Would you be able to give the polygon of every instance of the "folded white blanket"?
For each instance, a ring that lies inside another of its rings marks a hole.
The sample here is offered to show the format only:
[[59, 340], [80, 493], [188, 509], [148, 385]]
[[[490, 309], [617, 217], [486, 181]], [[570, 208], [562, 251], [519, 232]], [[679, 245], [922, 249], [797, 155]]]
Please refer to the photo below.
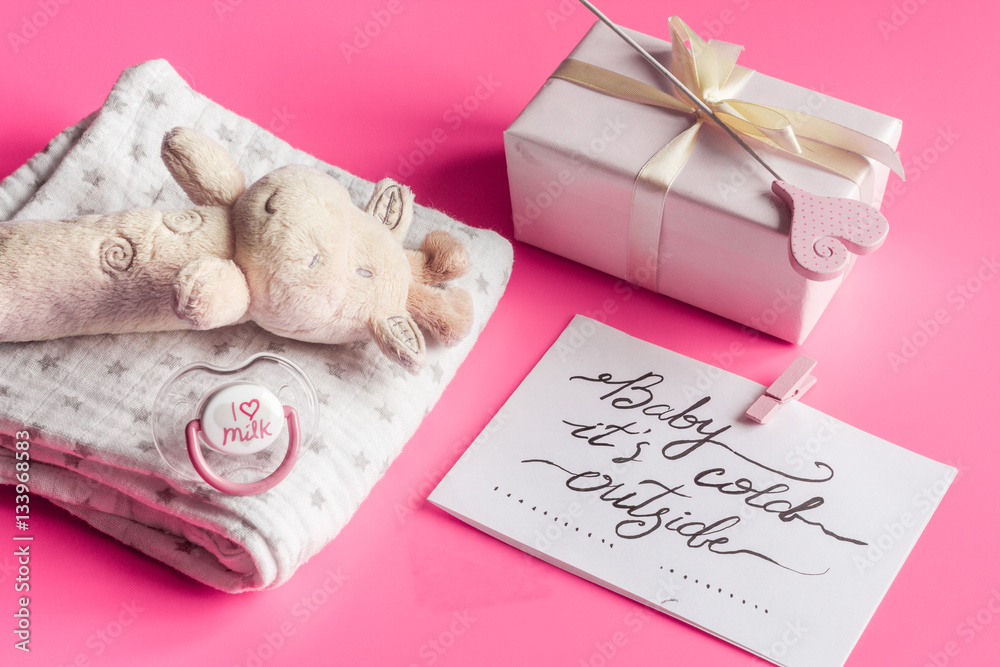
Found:
[[[45, 497], [117, 539], [209, 585], [232, 593], [278, 586], [336, 536], [430, 410], [476, 340], [505, 289], [512, 263], [512, 246], [495, 233], [466, 226], [440, 213], [417, 205], [407, 245], [414, 247], [433, 228], [455, 233], [469, 248], [473, 270], [458, 282], [474, 295], [475, 323], [471, 335], [454, 349], [428, 344], [428, 365], [415, 377], [384, 357], [373, 342], [326, 347], [279, 338], [250, 324], [209, 331], [81, 337], [31, 343], [0, 344], [0, 483], [15, 483], [15, 434], [27, 430], [30, 447], [30, 493]], [[194, 128], [219, 141], [238, 162], [251, 182], [279, 165], [298, 163], [320, 168], [344, 183], [359, 206], [368, 201], [374, 185], [315, 159], [192, 90], [167, 62], [159, 59], [125, 70], [100, 110], [55, 137], [46, 148], [0, 184], [0, 221], [37, 218], [57, 219], [136, 207], [183, 208], [191, 205], [158, 159], [160, 140], [167, 130], [178, 125]], [[230, 367], [258, 352], [279, 353], [300, 366], [316, 385], [320, 401], [319, 428], [289, 477], [275, 488], [258, 496], [235, 497], [222, 494], [202, 483], [179, 479], [160, 457], [151, 440], [150, 409], [162, 382], [180, 366], [199, 361]]]

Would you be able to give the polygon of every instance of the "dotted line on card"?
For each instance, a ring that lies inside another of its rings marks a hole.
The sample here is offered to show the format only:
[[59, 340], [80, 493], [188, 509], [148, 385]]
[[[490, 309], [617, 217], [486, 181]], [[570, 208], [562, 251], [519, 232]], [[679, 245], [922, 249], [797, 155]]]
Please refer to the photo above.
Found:
[[[578, 526], [573, 526], [573, 532], [578, 533], [592, 539], [599, 539], [601, 544], [606, 545], [609, 549], [614, 549], [614, 542], [609, 541], [604, 538], [595, 537], [593, 532], [588, 532], [582, 529]], [[557, 514], [553, 514], [552, 518], [555, 523], [561, 523], [564, 528], [570, 528], [570, 522], [560, 518]], [[511, 493], [505, 493], [506, 497], [528, 508], [528, 506], [523, 498], [517, 498]], [[549, 517], [549, 510], [541, 509], [536, 505], [530, 506], [530, 511], [535, 512], [539, 512], [544, 516]], [[493, 490], [495, 492], [503, 493], [499, 486], [495, 486]]]
[[[769, 609], [763, 608], [759, 605], [737, 596], [733, 592], [729, 592], [720, 587], [714, 587], [700, 578], [695, 578], [691, 575], [679, 573], [673, 568], [669, 568], [668, 573], [677, 574], [684, 580], [698, 586], [705, 585], [705, 590], [710, 591], [714, 588], [717, 595], [727, 596], [735, 603], [748, 607], [752, 606], [754, 610], [761, 611], [765, 614], [769, 614]], [[496, 485], [492, 491], [499, 493], [523, 506], [527, 507], [533, 512], [539, 512], [544, 516], [549, 517], [550, 512], [535, 505], [529, 506], [525, 499], [517, 497], [512, 493], [506, 493]], [[593, 533], [584, 531], [578, 526], [573, 526], [573, 531], [592, 539], [600, 539], [600, 542], [610, 548], [614, 548], [614, 543], [601, 538], [595, 538]], [[564, 528], [570, 528], [570, 522], [562, 519], [554, 513], [552, 518], [555, 523], [561, 523]], [[665, 570], [664, 566], [660, 566], [660, 570]]]
[[[710, 591], [714, 588], [716, 589], [716, 593], [724, 596], [728, 592], [719, 587], [713, 587], [710, 583], [703, 582], [700, 578], [693, 578], [687, 574], [681, 574], [683, 580], [691, 582], [699, 586], [704, 584], [706, 590]], [[762, 611], [768, 615], [769, 610], [746, 600], [738, 597], [733, 593], [729, 591], [728, 596], [735, 603], [739, 603], [744, 606], [749, 607], [751, 604], [755, 610]], [[668, 573], [673, 574], [679, 574], [673, 568], [669, 568]], [[660, 566], [660, 570], [664, 570], [664, 566]]]

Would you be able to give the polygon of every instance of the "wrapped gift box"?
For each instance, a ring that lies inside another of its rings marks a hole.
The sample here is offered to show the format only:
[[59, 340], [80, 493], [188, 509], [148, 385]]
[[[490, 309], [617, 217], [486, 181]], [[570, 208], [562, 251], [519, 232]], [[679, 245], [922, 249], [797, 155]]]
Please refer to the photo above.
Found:
[[[548, 80], [504, 134], [516, 238], [789, 341], [801, 343], [812, 329], [846, 275], [818, 283], [793, 270], [789, 255], [789, 214], [770, 191], [772, 177], [719, 128], [706, 121], [698, 131], [688, 157], [666, 188], [638, 176], [652, 156], [695, 125], [695, 116], [608, 94], [556, 76]], [[819, 117], [881, 142], [894, 159], [901, 131], [901, 121], [746, 69], [734, 99], [786, 109], [795, 121]], [[785, 180], [818, 195], [856, 198], [879, 207], [890, 169], [879, 162], [855, 155], [855, 181], [759, 142], [749, 142]], [[642, 84], [673, 93], [671, 84], [605, 25], [597, 22], [568, 57], [625, 75]], [[671, 43], [629, 30], [631, 36], [663, 64], [670, 66]]]

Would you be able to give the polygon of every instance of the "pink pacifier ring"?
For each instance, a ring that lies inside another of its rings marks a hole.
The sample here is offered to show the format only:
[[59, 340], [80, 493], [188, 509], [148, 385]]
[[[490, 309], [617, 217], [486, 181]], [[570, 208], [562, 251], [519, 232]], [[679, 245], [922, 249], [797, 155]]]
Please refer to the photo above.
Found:
[[270, 489], [283, 480], [291, 471], [298, 457], [300, 446], [300, 431], [298, 414], [292, 406], [283, 406], [288, 428], [288, 445], [285, 457], [279, 466], [267, 477], [251, 483], [237, 483], [217, 475], [209, 466], [202, 453], [199, 438], [202, 427], [200, 418], [190, 421], [185, 429], [188, 453], [193, 466], [206, 483], [227, 494], [240, 496], [255, 495]]

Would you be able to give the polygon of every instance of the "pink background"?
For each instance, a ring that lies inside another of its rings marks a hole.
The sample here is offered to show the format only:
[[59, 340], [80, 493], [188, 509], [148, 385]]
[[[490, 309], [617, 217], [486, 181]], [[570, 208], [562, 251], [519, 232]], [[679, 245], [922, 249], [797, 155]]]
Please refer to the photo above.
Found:
[[[894, 184], [884, 209], [893, 227], [885, 248], [860, 263], [802, 348], [767, 337], [752, 339], [730, 322], [639, 289], [627, 300], [614, 290], [615, 279], [519, 243], [511, 285], [480, 341], [436, 407], [340, 536], [281, 589], [237, 597], [213, 591], [99, 533], [44, 500], [31, 501], [36, 535], [32, 585], [33, 652], [27, 657], [12, 649], [13, 557], [8, 546], [0, 550], [0, 663], [7, 665], [500, 665], [761, 664], [738, 648], [520, 553], [440, 512], [423, 500], [576, 312], [601, 317], [623, 331], [767, 384], [801, 351], [818, 359], [818, 383], [804, 402], [908, 449], [958, 467], [960, 474], [853, 652], [849, 665], [995, 665], [1000, 654], [1000, 589], [996, 415], [1000, 280], [992, 263], [1000, 231], [990, 196], [997, 191], [993, 163], [1000, 145], [990, 122], [997, 106], [995, 36], [999, 12], [994, 3], [867, 0], [813, 3], [770, 0], [677, 0], [673, 3], [605, 0], [603, 8], [624, 25], [666, 37], [668, 12], [679, 14], [700, 33], [747, 45], [742, 64], [903, 119], [902, 153], [909, 180]], [[123, 67], [164, 56], [196, 89], [311, 153], [371, 180], [399, 172], [401, 160], [440, 127], [446, 137], [405, 180], [421, 203], [513, 238], [501, 133], [593, 21], [572, 0], [264, 2], [260, 0], [131, 1], [4, 0], [0, 7], [0, 176], [7, 176], [59, 131], [99, 106]], [[474, 94], [483, 79], [493, 88], [457, 127], [448, 111]], [[345, 55], [343, 49], [374, 17], [390, 19], [362, 49]], [[922, 344], [903, 364], [890, 363], [906, 342]], [[13, 493], [5, 486], [0, 501], [12, 523]], [[735, 359], [725, 353], [736, 340], [747, 350]]]

